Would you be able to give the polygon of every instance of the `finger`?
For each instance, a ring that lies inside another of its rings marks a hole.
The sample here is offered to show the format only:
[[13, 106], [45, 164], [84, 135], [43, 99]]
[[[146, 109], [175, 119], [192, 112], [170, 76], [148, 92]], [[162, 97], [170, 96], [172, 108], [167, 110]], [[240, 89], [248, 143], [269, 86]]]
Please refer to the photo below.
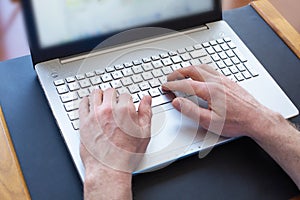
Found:
[[162, 85], [162, 89], [166, 91], [177, 91], [185, 93], [189, 95], [196, 95], [207, 101], [209, 100], [209, 94], [208, 83], [204, 82], [199, 82], [187, 79], [183, 79], [185, 80], [180, 80], [168, 82]]
[[106, 90], [103, 93], [103, 98], [102, 105], [104, 106], [108, 106], [112, 108], [116, 105], [117, 95], [116, 90], [112, 88], [110, 88]]
[[91, 112], [95, 110], [93, 109], [95, 109], [100, 105], [102, 104], [103, 92], [102, 90], [98, 89], [97, 90], [93, 90], [93, 92], [91, 94], [89, 98], [90, 100], [90, 110]]
[[211, 76], [213, 75], [209, 73], [209, 72], [202, 69], [201, 68], [202, 64], [201, 66], [192, 66], [179, 69], [169, 75], [168, 76], [168, 81], [180, 80], [184, 78], [188, 77], [194, 80], [203, 82], [208, 81]]
[[143, 126], [151, 125], [152, 111], [151, 105], [152, 103], [152, 98], [149, 96], [144, 96], [139, 105], [138, 111], [139, 121], [140, 125]]
[[79, 115], [80, 119], [81, 119], [85, 117], [89, 114], [89, 99], [86, 97], [84, 97], [80, 103], [79, 110]]
[[172, 103], [173, 107], [183, 114], [188, 117], [198, 122], [203, 128], [208, 129], [211, 119], [211, 111], [207, 109], [200, 107], [191, 101], [187, 99], [183, 98], [175, 98]]

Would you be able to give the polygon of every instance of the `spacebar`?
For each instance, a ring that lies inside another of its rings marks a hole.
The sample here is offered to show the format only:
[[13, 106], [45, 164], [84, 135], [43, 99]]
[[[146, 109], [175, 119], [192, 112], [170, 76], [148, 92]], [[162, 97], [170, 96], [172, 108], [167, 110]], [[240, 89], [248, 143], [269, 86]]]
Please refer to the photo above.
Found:
[[173, 101], [171, 100], [173, 100], [175, 96], [172, 94], [164, 94], [166, 95], [162, 95], [157, 97], [152, 98], [152, 107], [153, 107], [164, 104], [171, 102]]

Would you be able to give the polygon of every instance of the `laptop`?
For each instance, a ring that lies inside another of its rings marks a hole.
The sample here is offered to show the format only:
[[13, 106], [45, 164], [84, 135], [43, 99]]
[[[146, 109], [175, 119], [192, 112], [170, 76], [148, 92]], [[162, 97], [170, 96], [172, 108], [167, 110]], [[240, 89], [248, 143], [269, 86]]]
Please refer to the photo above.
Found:
[[[158, 169], [166, 166], [177, 159], [199, 152], [201, 157], [207, 155], [213, 147], [232, 140], [218, 136], [203, 129], [196, 123], [181, 114], [171, 106], [171, 95], [161, 90], [161, 84], [166, 81], [166, 76], [175, 70], [192, 65], [208, 64], [213, 68], [239, 84], [264, 105], [288, 118], [298, 115], [298, 110], [269, 74], [230, 27], [222, 18], [221, 0], [187, 0], [183, 1], [169, 0], [162, 1], [156, 0], [149, 1], [129, 0], [67, 0], [63, 1], [59, 0], [44, 1], [34, 0], [23, 0], [23, 5], [33, 64], [39, 80], [67, 147], [82, 180], [84, 180], [84, 168], [79, 153], [80, 136], [79, 131], [78, 106], [81, 99], [95, 89], [115, 88], [119, 94], [130, 93], [136, 106], [142, 97], [147, 94], [153, 96], [153, 104], [152, 137], [144, 157], [135, 173], [139, 173]], [[187, 96], [199, 104], [205, 103]]]

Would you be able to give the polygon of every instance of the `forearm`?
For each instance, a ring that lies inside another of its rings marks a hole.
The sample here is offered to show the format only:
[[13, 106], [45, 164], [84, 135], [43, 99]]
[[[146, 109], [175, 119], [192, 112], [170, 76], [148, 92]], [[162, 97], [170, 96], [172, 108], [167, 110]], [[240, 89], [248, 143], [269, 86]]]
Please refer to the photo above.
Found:
[[132, 177], [131, 174], [126, 173], [113, 170], [109, 168], [105, 167], [101, 167], [100, 169], [95, 169], [87, 168], [86, 171], [87, 176], [86, 176], [84, 184], [84, 199], [89, 200], [100, 199], [125, 200], [132, 199], [131, 184]]
[[251, 137], [276, 161], [286, 172], [293, 180], [297, 185], [299, 189], [300, 187], [300, 132], [281, 116], [273, 113], [263, 120], [259, 126], [248, 135]]

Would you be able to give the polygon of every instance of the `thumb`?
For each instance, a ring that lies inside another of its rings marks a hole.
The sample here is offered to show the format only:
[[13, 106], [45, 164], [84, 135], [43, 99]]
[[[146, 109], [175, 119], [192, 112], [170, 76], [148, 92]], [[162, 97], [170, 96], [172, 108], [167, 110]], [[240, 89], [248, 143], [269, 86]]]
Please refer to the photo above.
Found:
[[179, 97], [173, 100], [172, 104], [174, 107], [176, 109], [184, 115], [192, 119], [200, 124], [203, 128], [208, 129], [211, 119], [211, 111], [207, 109], [201, 107], [197, 105], [193, 102], [188, 99]]

